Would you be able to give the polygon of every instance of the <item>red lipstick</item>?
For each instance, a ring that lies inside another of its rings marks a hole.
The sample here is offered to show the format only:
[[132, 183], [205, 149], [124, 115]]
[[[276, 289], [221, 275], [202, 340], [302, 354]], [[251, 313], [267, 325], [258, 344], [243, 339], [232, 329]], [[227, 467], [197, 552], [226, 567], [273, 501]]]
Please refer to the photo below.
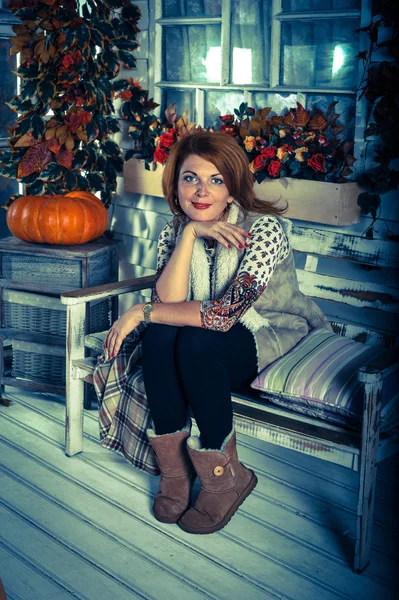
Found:
[[210, 207], [211, 206], [210, 204], [196, 203], [192, 203], [195, 208], [199, 210], [204, 210]]

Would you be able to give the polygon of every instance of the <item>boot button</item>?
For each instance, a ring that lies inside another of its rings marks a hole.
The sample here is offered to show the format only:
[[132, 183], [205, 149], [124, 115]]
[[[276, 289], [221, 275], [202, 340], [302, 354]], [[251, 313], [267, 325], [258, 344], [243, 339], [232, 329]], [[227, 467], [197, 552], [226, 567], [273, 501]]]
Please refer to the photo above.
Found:
[[213, 472], [215, 476], [219, 476], [223, 475], [224, 471], [224, 467], [220, 466], [218, 466], [214, 468]]

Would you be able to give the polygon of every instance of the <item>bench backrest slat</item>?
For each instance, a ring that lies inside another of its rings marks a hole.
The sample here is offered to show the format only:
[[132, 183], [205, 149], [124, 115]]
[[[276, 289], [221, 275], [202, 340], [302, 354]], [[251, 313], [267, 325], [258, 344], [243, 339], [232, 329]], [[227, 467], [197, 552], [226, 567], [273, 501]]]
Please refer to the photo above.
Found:
[[371, 283], [340, 278], [297, 269], [297, 275], [301, 291], [307, 295], [317, 299], [333, 301], [362, 308], [372, 308], [386, 312], [399, 313], [399, 290], [394, 288]]
[[342, 259], [361, 264], [383, 267], [399, 268], [399, 244], [395, 242], [379, 240], [372, 240], [356, 235], [344, 233], [336, 233], [329, 231], [293, 226], [291, 238], [291, 244], [294, 251], [309, 254], [314, 254], [320, 257]]

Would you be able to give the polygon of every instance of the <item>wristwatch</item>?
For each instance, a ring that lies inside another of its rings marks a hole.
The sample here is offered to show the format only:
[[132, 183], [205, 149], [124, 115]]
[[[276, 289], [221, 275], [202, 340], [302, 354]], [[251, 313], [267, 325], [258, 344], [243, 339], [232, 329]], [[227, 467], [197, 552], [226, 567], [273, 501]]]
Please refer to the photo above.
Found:
[[153, 305], [150, 301], [143, 306], [143, 310], [144, 318], [145, 323], [151, 323], [151, 313], [153, 310]]

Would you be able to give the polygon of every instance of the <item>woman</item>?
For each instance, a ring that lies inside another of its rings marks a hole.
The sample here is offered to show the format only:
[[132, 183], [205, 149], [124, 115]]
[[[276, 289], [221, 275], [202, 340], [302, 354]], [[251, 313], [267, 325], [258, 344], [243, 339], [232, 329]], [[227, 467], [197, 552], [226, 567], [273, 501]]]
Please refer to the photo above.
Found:
[[[103, 345], [109, 359], [97, 368], [95, 380], [100, 399], [103, 444], [121, 452], [137, 466], [146, 469], [149, 455], [136, 457], [146, 444], [137, 431], [149, 422], [148, 407], [153, 426], [147, 428], [147, 435], [161, 474], [160, 486], [153, 507], [155, 517], [160, 521], [177, 524], [189, 533], [210, 533], [223, 528], [257, 483], [256, 474], [238, 461], [232, 415], [231, 390], [248, 385], [263, 368], [287, 352], [314, 327], [328, 327], [327, 321], [316, 305], [299, 291], [288, 238], [289, 222], [279, 216], [284, 212], [271, 204], [254, 199], [253, 180], [246, 158], [236, 141], [221, 133], [196, 132], [185, 137], [172, 148], [163, 174], [163, 192], [175, 217], [161, 232], [158, 244], [157, 278], [151, 302], [135, 304], [113, 324]], [[197, 474], [201, 482], [201, 490], [194, 506], [189, 508], [191, 487]], [[191, 436], [189, 410], [194, 415], [201, 437]], [[134, 395], [135, 406], [128, 405]]]

